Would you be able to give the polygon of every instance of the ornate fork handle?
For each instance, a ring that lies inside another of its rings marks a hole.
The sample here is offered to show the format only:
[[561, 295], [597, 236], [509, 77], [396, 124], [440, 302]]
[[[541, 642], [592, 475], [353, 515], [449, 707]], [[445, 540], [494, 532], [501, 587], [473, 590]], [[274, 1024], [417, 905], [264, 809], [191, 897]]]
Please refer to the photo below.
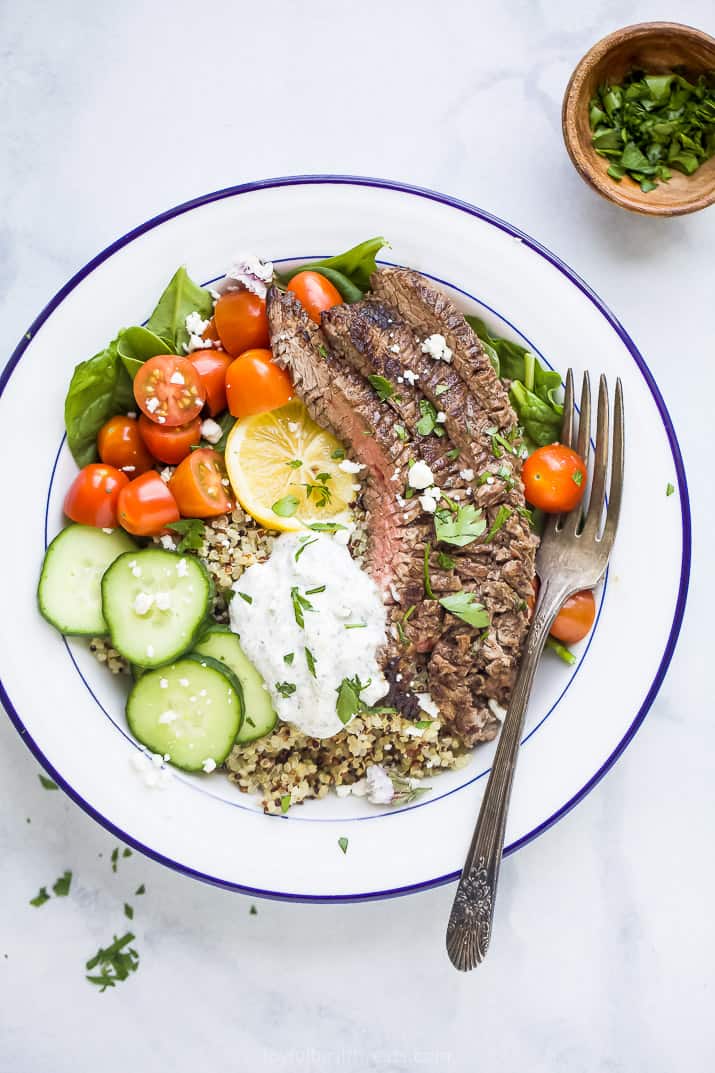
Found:
[[484, 959], [490, 941], [496, 891], [503, 849], [509, 801], [526, 711], [537, 665], [552, 623], [570, 589], [564, 582], [556, 587], [547, 580], [542, 585], [531, 626], [527, 635], [524, 653], [503, 725], [472, 840], [457, 889], [447, 929], [447, 949], [452, 962], [459, 970], [468, 971]]

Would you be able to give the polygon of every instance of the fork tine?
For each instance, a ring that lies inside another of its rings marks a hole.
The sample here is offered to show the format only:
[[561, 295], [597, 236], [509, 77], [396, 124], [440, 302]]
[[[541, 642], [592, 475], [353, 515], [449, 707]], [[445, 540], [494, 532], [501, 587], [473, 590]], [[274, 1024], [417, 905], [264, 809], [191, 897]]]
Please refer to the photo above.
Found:
[[574, 391], [573, 370], [569, 368], [567, 374], [565, 384], [563, 408], [563, 417], [561, 433], [561, 443], [572, 448], [574, 437]]
[[604, 505], [609, 449], [609, 427], [608, 394], [606, 378], [602, 373], [599, 384], [595, 451], [594, 455], [594, 471], [590, 498], [588, 510], [583, 528], [583, 535], [595, 539], [599, 531]]
[[590, 380], [588, 371], [585, 371], [583, 377], [581, 396], [577, 452], [582, 458], [586, 467], [588, 463], [590, 445], [591, 409], [591, 403]]
[[602, 537], [602, 542], [608, 552], [614, 540], [619, 518], [622, 497], [624, 466], [624, 418], [622, 385], [619, 377], [616, 383], [614, 403], [613, 424], [613, 437], [610, 486], [606, 520]]

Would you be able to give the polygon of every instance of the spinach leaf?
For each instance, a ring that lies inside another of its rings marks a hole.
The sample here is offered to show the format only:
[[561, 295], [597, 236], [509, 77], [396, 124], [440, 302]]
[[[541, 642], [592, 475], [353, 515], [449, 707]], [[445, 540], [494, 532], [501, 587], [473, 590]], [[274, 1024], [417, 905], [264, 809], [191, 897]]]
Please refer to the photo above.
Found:
[[210, 318], [213, 310], [213, 301], [208, 291], [199, 286], [188, 276], [185, 267], [181, 266], [174, 275], [161, 296], [146, 325], [148, 330], [161, 338], [174, 353], [184, 354], [183, 348], [189, 337], [185, 324], [186, 316], [197, 310], [203, 319]]
[[545, 402], [534, 393], [530, 391], [519, 381], [513, 381], [510, 390], [510, 398], [526, 435], [533, 445], [538, 447], [553, 443], [558, 440], [561, 428], [562, 420], [561, 407], [557, 410], [554, 406]]
[[113, 416], [132, 409], [134, 405], [131, 379], [119, 356], [118, 339], [114, 339], [106, 348], [75, 368], [65, 401], [64, 415], [68, 446], [78, 466], [83, 467], [97, 459], [96, 437], [103, 424]]
[[144, 327], [135, 326], [121, 330], [117, 338], [117, 348], [120, 359], [132, 380], [143, 363], [153, 356], [170, 352], [170, 347], [156, 334]]
[[[375, 237], [359, 244], [345, 252], [320, 261], [298, 266], [281, 274], [280, 279], [285, 285], [298, 273], [307, 270], [317, 271], [333, 282], [347, 302], [358, 301], [370, 285], [370, 277], [376, 269], [376, 256], [382, 248], [389, 245], [384, 237]], [[353, 289], [347, 290], [347, 283]]]

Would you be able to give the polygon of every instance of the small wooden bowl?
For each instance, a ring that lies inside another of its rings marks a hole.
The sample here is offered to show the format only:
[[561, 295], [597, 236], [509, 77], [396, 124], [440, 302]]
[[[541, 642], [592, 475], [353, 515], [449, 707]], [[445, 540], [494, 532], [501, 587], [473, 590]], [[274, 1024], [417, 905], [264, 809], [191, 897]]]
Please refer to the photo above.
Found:
[[704, 72], [715, 70], [715, 39], [697, 29], [676, 23], [652, 22], [625, 27], [602, 39], [583, 57], [572, 74], [563, 100], [562, 125], [565, 144], [572, 161], [582, 178], [604, 197], [626, 209], [648, 215], [669, 216], [691, 213], [715, 203], [715, 157], [710, 157], [691, 177], [674, 170], [669, 182], [660, 182], [654, 190], [644, 194], [637, 183], [626, 176], [619, 182], [606, 175], [610, 161], [596, 153], [591, 144], [592, 134], [589, 122], [589, 101], [603, 82], [617, 84], [633, 67], [655, 74], [666, 73], [678, 66], [684, 67], [686, 76], [695, 77]]

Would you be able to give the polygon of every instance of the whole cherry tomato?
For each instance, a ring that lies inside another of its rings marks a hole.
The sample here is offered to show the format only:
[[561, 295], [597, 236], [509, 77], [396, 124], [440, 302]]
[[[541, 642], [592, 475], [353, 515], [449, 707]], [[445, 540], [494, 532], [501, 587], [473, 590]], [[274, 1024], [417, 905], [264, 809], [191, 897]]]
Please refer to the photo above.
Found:
[[100, 430], [97, 440], [99, 456], [103, 462], [127, 473], [131, 479], [152, 468], [154, 461], [140, 434], [139, 423], [136, 418], [125, 416], [114, 416]]
[[81, 470], [73, 482], [64, 500], [64, 514], [73, 521], [81, 524], [103, 528], [115, 528], [118, 523], [118, 498], [122, 489], [129, 484], [129, 478], [117, 468], [104, 464], [95, 463], [86, 466]]
[[225, 292], [217, 301], [214, 312], [214, 319], [217, 332], [225, 350], [234, 357], [249, 349], [269, 346], [269, 330], [265, 300], [246, 290]]
[[201, 418], [197, 417], [186, 425], [170, 427], [155, 424], [142, 414], [139, 420], [139, 431], [143, 441], [155, 459], [170, 465], [175, 465], [182, 461], [189, 453], [192, 447], [200, 442], [201, 436]]
[[209, 415], [213, 417], [225, 410], [227, 405], [225, 380], [227, 370], [231, 363], [232, 357], [222, 350], [213, 348], [194, 351], [187, 357], [198, 373], [206, 395], [206, 408]]
[[288, 285], [287, 289], [295, 294], [312, 320], [319, 324], [321, 319], [320, 315], [323, 311], [343, 303], [343, 299], [336, 287], [318, 272], [307, 270], [296, 274]]
[[274, 363], [270, 349], [253, 349], [245, 352], [233, 361], [226, 373], [226, 387], [228, 406], [232, 416], [243, 417], [275, 409], [287, 403], [293, 396], [293, 387], [289, 374]]
[[525, 461], [522, 470], [526, 499], [535, 507], [549, 513], [570, 512], [582, 499], [586, 485], [586, 468], [580, 456], [570, 448], [560, 444], [553, 444], [536, 449]]
[[118, 517], [120, 525], [133, 535], [142, 536], [158, 535], [167, 525], [180, 519], [180, 513], [173, 495], [158, 473], [153, 470], [144, 474], [127, 484], [120, 493], [118, 503]]

